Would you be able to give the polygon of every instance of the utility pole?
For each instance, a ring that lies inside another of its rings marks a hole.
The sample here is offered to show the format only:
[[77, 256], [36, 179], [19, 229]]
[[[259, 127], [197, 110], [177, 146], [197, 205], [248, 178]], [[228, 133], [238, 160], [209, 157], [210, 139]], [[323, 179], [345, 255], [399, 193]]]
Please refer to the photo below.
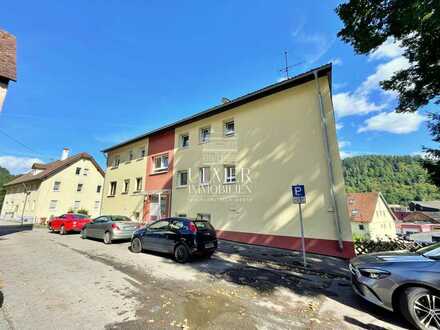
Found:
[[28, 191], [26, 184], [23, 183], [23, 186], [25, 190], [24, 191], [25, 195], [25, 199], [22, 211], [21, 218], [21, 226], [25, 225], [24, 224], [24, 214], [27, 202], [28, 197], [30, 193], [30, 191]]

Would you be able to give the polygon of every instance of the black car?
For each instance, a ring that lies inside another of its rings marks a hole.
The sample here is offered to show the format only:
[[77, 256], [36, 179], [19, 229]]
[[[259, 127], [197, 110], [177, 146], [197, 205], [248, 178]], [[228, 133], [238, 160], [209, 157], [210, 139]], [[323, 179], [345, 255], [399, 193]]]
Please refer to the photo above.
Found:
[[143, 250], [147, 250], [165, 253], [172, 254], [177, 262], [184, 263], [193, 255], [201, 255], [209, 257], [214, 253], [217, 247], [217, 239], [215, 230], [209, 222], [204, 220], [196, 220], [185, 218], [165, 218], [152, 223], [134, 232], [131, 241], [131, 251], [135, 253], [139, 253]]

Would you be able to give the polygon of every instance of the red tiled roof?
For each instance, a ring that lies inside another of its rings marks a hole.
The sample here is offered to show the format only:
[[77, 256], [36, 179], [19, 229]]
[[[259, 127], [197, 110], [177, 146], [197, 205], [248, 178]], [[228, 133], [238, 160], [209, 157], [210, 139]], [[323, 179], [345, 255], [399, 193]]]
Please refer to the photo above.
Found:
[[370, 192], [366, 193], [347, 193], [347, 206], [349, 214], [351, 221], [356, 222], [360, 222], [367, 223], [372, 221], [375, 209], [378, 201], [379, 193], [375, 192]]
[[104, 172], [100, 166], [90, 154], [86, 153], [79, 153], [79, 154], [69, 157], [64, 160], [58, 160], [50, 163], [44, 164], [35, 163], [32, 167], [34, 169], [41, 169], [42, 171], [36, 174], [32, 174], [32, 172], [24, 174], [5, 184], [4, 186], [9, 186], [22, 183], [40, 180], [43, 180], [57, 173], [71, 165], [81, 159], [87, 159], [91, 161], [100, 173], [104, 176]]
[[0, 80], [4, 79], [16, 81], [16, 38], [11, 34], [5, 31], [0, 30]]

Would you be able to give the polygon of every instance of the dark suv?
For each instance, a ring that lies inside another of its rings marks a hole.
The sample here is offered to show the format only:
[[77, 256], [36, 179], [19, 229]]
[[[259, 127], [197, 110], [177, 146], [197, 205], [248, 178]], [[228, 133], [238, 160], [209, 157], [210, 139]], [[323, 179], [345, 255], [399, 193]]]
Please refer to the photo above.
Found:
[[208, 221], [183, 218], [165, 218], [152, 223], [134, 232], [131, 241], [131, 251], [135, 253], [139, 253], [143, 250], [147, 250], [172, 254], [177, 262], [184, 263], [193, 255], [201, 255], [209, 257], [214, 253], [217, 247], [217, 241], [215, 229]]

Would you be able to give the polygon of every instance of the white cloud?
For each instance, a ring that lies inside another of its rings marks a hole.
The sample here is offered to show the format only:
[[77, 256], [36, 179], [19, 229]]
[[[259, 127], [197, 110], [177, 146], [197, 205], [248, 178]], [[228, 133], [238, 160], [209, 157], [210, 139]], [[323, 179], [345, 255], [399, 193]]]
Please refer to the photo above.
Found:
[[406, 134], [411, 133], [417, 131], [420, 125], [426, 118], [417, 113], [401, 113], [391, 112], [387, 113], [383, 112], [366, 120], [363, 126], [358, 129], [358, 132], [377, 131], [387, 132], [397, 134]]
[[399, 42], [395, 42], [393, 38], [388, 38], [383, 44], [379, 46], [376, 50], [369, 54], [369, 61], [381, 59], [386, 59], [395, 58], [400, 56], [403, 54], [403, 50]]
[[343, 63], [343, 61], [339, 58], [333, 58], [335, 59], [331, 59], [330, 62], [335, 66], [344, 64]]
[[336, 40], [335, 36], [331, 36], [321, 33], [304, 33], [303, 30], [304, 25], [302, 25], [292, 32], [292, 35], [296, 42], [302, 45], [302, 49], [301, 52], [306, 60], [306, 65], [310, 65], [314, 63], [319, 60], [322, 56], [326, 54], [333, 45]]
[[379, 111], [385, 108], [385, 105], [379, 105], [369, 101], [366, 95], [355, 93], [339, 93], [334, 95], [333, 100], [336, 115], [340, 118], [342, 117], [354, 115], [362, 115], [367, 114], [373, 112]]
[[351, 142], [350, 141], [340, 140], [338, 144], [339, 144], [339, 148], [342, 149], [346, 147], [351, 145]]
[[339, 130], [343, 128], [345, 126], [341, 123], [336, 123], [336, 130]]
[[340, 151], [340, 156], [342, 159], [354, 156], [354, 154], [350, 152]]
[[20, 157], [10, 156], [1, 156], [0, 159], [0, 166], [1, 166], [7, 169], [13, 174], [21, 174], [29, 171], [30, 170], [33, 163], [42, 163], [43, 161], [37, 158]]

